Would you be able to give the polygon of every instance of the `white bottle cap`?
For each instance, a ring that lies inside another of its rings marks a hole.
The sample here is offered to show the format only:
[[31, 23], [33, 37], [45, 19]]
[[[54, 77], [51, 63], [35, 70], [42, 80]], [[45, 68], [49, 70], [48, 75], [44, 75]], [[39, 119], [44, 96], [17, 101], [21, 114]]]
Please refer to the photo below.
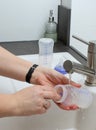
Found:
[[49, 43], [54, 45], [54, 40], [50, 38], [41, 38], [39, 41], [39, 45], [41, 43], [42, 45], [42, 43], [46, 44], [50, 44]]
[[55, 102], [60, 103], [64, 102], [65, 98], [66, 99], [68, 93], [66, 87], [65, 89], [64, 85], [56, 85], [55, 88], [57, 92], [61, 97], [61, 99]]

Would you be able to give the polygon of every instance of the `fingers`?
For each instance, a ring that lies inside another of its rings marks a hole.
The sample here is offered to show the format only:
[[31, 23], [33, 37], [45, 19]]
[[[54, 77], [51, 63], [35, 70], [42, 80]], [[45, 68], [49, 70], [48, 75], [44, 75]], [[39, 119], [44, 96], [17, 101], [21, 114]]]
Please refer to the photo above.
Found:
[[50, 108], [51, 104], [48, 100], [45, 100], [43, 107], [46, 109]]
[[60, 99], [62, 97], [57, 93], [56, 89], [53, 88], [49, 86], [40, 86], [40, 87], [42, 90], [42, 94], [40, 95], [42, 95], [44, 99], [51, 99], [56, 101]]
[[44, 94], [43, 95], [45, 99], [51, 99], [55, 101], [59, 100], [61, 97], [59, 94], [58, 95], [56, 91], [44, 91]]
[[42, 105], [41, 110], [40, 108], [39, 114], [46, 113], [48, 109], [49, 109], [51, 105], [50, 101], [49, 101], [45, 99], [44, 98]]
[[49, 99], [55, 100], [59, 100], [61, 97], [62, 96], [58, 95], [55, 89], [47, 86], [48, 87], [44, 86], [39, 86], [42, 91], [41, 92], [42, 106], [40, 113], [44, 113], [50, 108], [51, 104]]
[[71, 84], [72, 85], [79, 88], [82, 86], [78, 83], [76, 83], [72, 81], [70, 82]]
[[72, 110], [77, 110], [78, 108], [79, 107], [75, 105], [69, 106], [64, 106], [64, 105], [60, 103], [56, 103], [60, 108], [64, 110], [69, 110], [67, 111]]

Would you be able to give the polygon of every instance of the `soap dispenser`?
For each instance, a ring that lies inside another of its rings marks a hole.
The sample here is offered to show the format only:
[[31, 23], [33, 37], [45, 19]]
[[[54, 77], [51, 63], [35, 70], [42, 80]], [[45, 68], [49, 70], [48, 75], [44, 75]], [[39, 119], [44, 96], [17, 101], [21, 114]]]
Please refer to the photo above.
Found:
[[57, 40], [57, 24], [54, 20], [53, 10], [50, 10], [49, 16], [49, 20], [46, 26], [44, 37], [47, 38], [52, 38], [54, 41], [55, 43]]

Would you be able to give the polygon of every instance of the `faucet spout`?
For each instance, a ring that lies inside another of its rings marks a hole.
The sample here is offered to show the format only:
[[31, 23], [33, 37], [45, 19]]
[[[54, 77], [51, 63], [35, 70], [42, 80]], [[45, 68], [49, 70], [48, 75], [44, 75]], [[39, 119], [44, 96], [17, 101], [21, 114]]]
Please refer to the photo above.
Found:
[[65, 67], [66, 71], [71, 73], [72, 71], [75, 72], [79, 73], [84, 74], [87, 76], [86, 81], [85, 80], [86, 85], [96, 86], [96, 40], [94, 41], [90, 41], [88, 42], [74, 35], [73, 34], [73, 38], [75, 38], [75, 39], [80, 41], [87, 45], [88, 45], [87, 60], [87, 65], [86, 66], [76, 63], [70, 61], [66, 61], [64, 64], [64, 69]]
[[86, 75], [87, 76], [92, 76], [92, 77], [96, 76], [96, 74], [95, 70], [91, 69], [88, 67], [78, 63], [73, 62], [69, 60], [66, 60], [63, 65], [65, 70], [69, 73], [75, 72]]
[[[91, 79], [87, 81], [86, 79], [85, 83], [88, 85], [90, 85], [90, 84], [94, 85], [94, 83], [96, 87], [96, 70], [90, 68], [81, 64], [73, 62], [69, 60], [66, 60], [63, 65], [64, 69], [69, 73], [71, 73], [76, 72], [87, 76], [87, 80], [88, 78]], [[90, 81], [91, 80], [91, 82], [87, 82]]]

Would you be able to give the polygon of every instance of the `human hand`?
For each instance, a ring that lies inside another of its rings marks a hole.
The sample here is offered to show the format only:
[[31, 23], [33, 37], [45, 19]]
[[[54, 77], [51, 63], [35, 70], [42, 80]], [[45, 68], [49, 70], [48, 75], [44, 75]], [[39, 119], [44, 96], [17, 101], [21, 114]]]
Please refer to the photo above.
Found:
[[[54, 87], [55, 85], [62, 84], [68, 84], [69, 83], [69, 79], [60, 73], [52, 69], [46, 67], [38, 66], [35, 70], [33, 74], [32, 73], [32, 77], [30, 81], [32, 84], [44, 85]], [[70, 84], [77, 87], [80, 87], [80, 84], [78, 84], [72, 81], [70, 81]]]
[[[43, 67], [38, 66], [34, 72], [32, 76], [31, 82], [37, 84], [45, 85], [48, 86], [55, 87], [55, 85], [62, 84], [68, 84], [69, 83], [69, 79], [63, 75], [58, 72], [54, 70], [49, 68]], [[62, 109], [67, 110], [74, 110], [78, 108], [76, 105], [70, 106], [64, 106], [63, 104], [54, 102]], [[70, 84], [77, 87], [80, 87], [80, 84], [76, 83], [72, 81], [70, 81]]]
[[45, 86], [36, 85], [31, 87], [25, 88], [23, 90], [19, 91], [14, 94], [13, 95], [12, 99], [13, 99], [15, 105], [14, 114], [14, 115], [19, 116], [25, 116], [37, 114], [42, 114], [46, 112], [50, 107], [51, 105], [50, 100], [53, 99], [51, 100], [56, 100], [60, 99], [60, 97], [55, 90], [51, 87]]
[[68, 110], [67, 111], [71, 110], [75, 110], [79, 109], [79, 107], [75, 105], [67, 106], [65, 106], [65, 105], [61, 103], [58, 103], [54, 102], [58, 105], [57, 106], [64, 110]]

